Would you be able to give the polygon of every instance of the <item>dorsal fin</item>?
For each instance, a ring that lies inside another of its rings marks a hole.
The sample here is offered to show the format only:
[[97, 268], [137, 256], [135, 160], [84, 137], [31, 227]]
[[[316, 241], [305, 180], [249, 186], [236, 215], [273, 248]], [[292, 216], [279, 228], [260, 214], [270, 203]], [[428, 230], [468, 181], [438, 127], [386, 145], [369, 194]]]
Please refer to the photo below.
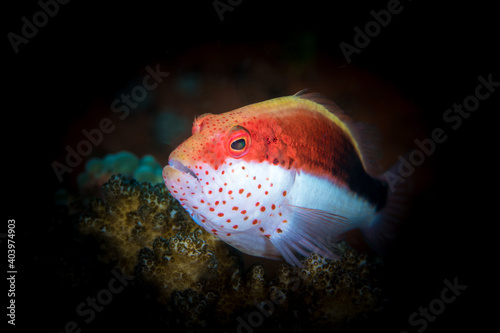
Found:
[[321, 106], [325, 115], [335, 123], [347, 133], [356, 149], [365, 170], [369, 175], [374, 177], [379, 176], [382, 172], [380, 162], [382, 156], [378, 147], [378, 143], [380, 139], [376, 127], [373, 125], [362, 124], [354, 122], [350, 116], [344, 113], [344, 111], [335, 103], [323, 95], [318, 93], [308, 93], [306, 88], [293, 95], [299, 98], [313, 102]]

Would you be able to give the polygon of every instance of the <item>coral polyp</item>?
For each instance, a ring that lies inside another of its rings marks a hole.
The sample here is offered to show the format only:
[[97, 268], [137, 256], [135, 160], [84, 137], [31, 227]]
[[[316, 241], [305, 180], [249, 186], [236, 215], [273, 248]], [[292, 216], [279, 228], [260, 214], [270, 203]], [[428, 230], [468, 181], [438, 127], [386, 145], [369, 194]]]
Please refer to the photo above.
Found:
[[277, 271], [274, 277], [268, 277], [263, 265], [256, 263], [244, 271], [243, 257], [235, 250], [198, 226], [161, 184], [153, 185], [147, 182], [139, 182], [127, 176], [114, 176], [102, 187], [103, 199], [96, 198], [91, 200], [87, 212], [80, 217], [79, 228], [83, 234], [92, 235], [101, 241], [103, 261], [113, 263], [125, 273], [140, 276], [141, 281], [155, 290], [159, 301], [164, 305], [165, 317], [181, 323], [189, 331], [219, 331], [222, 326], [229, 331], [247, 323], [248, 315], [256, 311], [266, 315], [265, 326], [280, 331], [299, 331], [304, 324], [317, 329], [340, 328], [351, 320], [376, 312], [381, 306], [380, 292], [374, 272], [376, 264], [365, 255], [357, 253], [343, 243], [339, 246], [340, 260], [325, 259], [314, 253], [302, 262], [303, 268], [293, 267], [283, 262], [276, 261]]

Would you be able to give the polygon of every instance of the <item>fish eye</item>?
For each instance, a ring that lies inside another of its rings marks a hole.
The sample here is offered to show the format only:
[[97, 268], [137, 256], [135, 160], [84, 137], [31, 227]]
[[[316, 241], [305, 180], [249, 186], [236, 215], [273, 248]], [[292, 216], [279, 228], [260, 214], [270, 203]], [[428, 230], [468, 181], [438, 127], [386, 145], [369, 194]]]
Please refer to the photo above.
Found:
[[231, 149], [235, 150], [236, 151], [240, 151], [244, 149], [246, 145], [246, 140], [243, 138], [239, 138], [241, 139], [237, 139], [231, 142]]
[[229, 131], [227, 139], [227, 150], [230, 155], [235, 158], [239, 158], [242, 157], [248, 153], [251, 141], [250, 133], [244, 128], [240, 126], [235, 126]]

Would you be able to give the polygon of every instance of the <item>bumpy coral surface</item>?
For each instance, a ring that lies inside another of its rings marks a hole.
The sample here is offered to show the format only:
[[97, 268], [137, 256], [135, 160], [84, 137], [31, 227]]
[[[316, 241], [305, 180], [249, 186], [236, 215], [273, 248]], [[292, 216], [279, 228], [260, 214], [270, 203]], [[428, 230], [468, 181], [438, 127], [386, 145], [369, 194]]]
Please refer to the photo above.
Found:
[[103, 253], [102, 260], [115, 263], [125, 273], [140, 276], [143, 281], [157, 291], [158, 298], [165, 307], [165, 316], [172, 319], [166, 321], [179, 323], [189, 331], [221, 331], [221, 327], [229, 331], [237, 330], [248, 331], [264, 326], [280, 331], [318, 330], [340, 328], [351, 320], [361, 318], [377, 310], [380, 306], [380, 291], [377, 287], [374, 271], [376, 265], [363, 254], [358, 254], [344, 244], [339, 246], [341, 256], [339, 260], [329, 260], [314, 254], [304, 260], [302, 268], [293, 267], [285, 263], [275, 262], [279, 267], [275, 278], [269, 279], [262, 264], [254, 264], [244, 273], [242, 257], [237, 252], [196, 225], [163, 185], [137, 181], [125, 176], [114, 176], [103, 187], [104, 199], [92, 199], [87, 213], [80, 218], [80, 231], [85, 234], [92, 234], [102, 240]]

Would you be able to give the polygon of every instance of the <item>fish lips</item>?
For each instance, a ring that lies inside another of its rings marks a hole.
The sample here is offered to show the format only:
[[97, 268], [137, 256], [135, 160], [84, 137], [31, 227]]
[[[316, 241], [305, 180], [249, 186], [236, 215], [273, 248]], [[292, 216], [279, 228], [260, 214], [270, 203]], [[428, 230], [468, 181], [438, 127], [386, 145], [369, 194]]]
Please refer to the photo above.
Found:
[[181, 175], [184, 177], [186, 176], [190, 178], [194, 178], [198, 183], [200, 181], [199, 180], [194, 171], [193, 171], [187, 167], [181, 162], [177, 160], [169, 160], [169, 165], [165, 166], [162, 173], [163, 173], [163, 177], [166, 182], [171, 181], [177, 177]]

